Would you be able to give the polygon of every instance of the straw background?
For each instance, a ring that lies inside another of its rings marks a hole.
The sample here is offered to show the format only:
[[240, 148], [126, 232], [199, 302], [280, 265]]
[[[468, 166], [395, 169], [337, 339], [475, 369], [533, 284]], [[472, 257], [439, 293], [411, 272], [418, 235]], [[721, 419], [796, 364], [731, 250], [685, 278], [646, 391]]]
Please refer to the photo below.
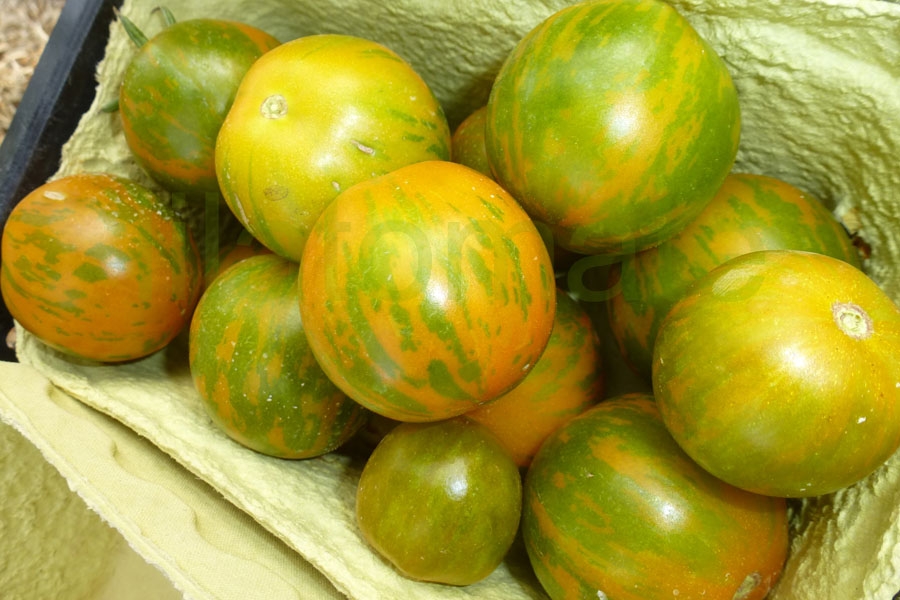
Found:
[[0, 143], [3, 140], [16, 110], [64, 4], [64, 0], [0, 0], [0, 82]]

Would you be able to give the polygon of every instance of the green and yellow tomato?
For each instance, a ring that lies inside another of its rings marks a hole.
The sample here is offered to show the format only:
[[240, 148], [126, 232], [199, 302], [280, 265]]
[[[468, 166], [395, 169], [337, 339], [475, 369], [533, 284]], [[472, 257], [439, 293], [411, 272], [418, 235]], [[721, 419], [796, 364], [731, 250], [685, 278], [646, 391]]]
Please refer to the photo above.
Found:
[[662, 319], [693, 282], [712, 269], [732, 258], [752, 251], [772, 249], [796, 249], [827, 254], [859, 267], [859, 259], [851, 238], [829, 210], [817, 199], [786, 182], [769, 176], [732, 172], [710, 202], [696, 218], [675, 236], [653, 248], [626, 257], [611, 267], [609, 288], [617, 286], [618, 293], [612, 296], [607, 304], [611, 329], [623, 356], [639, 374], [649, 380], [650, 376], [653, 344]]
[[226, 201], [243, 225], [260, 241], [279, 255], [298, 261], [311, 227], [322, 210], [338, 193], [359, 182], [415, 162], [449, 158], [451, 134], [442, 109], [431, 90], [410, 65], [385, 46], [359, 37], [322, 33], [295, 39], [266, 54], [248, 70], [216, 142], [216, 165], [219, 183]]
[[118, 362], [144, 357], [166, 346], [189, 322], [200, 291], [202, 277], [198, 251], [188, 227], [154, 192], [129, 180], [105, 174], [83, 173], [60, 178], [42, 185], [23, 198], [12, 211], [3, 231], [1, 281], [3, 298], [12, 316], [26, 329], [48, 345], [67, 354], [103, 362]]
[[558, 11], [527, 34], [512, 51], [498, 73], [487, 104], [486, 145], [491, 170], [498, 181], [521, 202], [534, 219], [550, 226], [559, 245], [580, 253], [622, 255], [650, 247], [670, 237], [693, 219], [713, 196], [732, 167], [739, 143], [740, 115], [737, 93], [724, 61], [676, 10], [662, 0], [596, 0], [581, 2]]
[[219, 193], [214, 161], [216, 138], [244, 75], [254, 61], [279, 44], [278, 40], [262, 30], [243, 23], [218, 19], [192, 19], [171, 24], [142, 45], [129, 63], [119, 94], [119, 107], [126, 141], [136, 160], [151, 176], [167, 189], [182, 192]]
[[402, 423], [393, 428], [380, 442], [368, 459], [359, 480], [355, 507], [358, 526], [365, 539], [407, 577], [452, 585], [467, 585], [482, 580], [496, 569], [510, 548], [517, 532], [521, 513], [522, 485], [518, 468], [502, 446], [485, 427], [463, 417], [432, 423]]
[[195, 385], [213, 422], [234, 440], [256, 451], [281, 458], [297, 459], [318, 456], [336, 449], [356, 433], [365, 421], [367, 412], [335, 387], [321, 370], [308, 346], [298, 308], [296, 264], [272, 253], [242, 259], [214, 279], [201, 298], [191, 323], [189, 345], [190, 368]]
[[323, 212], [312, 229], [300, 263], [300, 308], [310, 345], [324, 371], [348, 395], [374, 411], [399, 421], [432, 421], [460, 415], [511, 390], [535, 366], [551, 335], [556, 304], [553, 269], [542, 238], [525, 212], [506, 191], [489, 178], [468, 167], [447, 161], [420, 162], [360, 183], [342, 192]]
[[878, 468], [900, 444], [900, 309], [867, 275], [847, 263], [821, 254], [789, 250], [770, 250], [743, 254], [705, 274], [673, 308], [661, 324], [654, 350], [652, 382], [664, 421], [679, 445], [703, 467], [729, 483], [758, 493], [789, 497], [806, 497], [830, 493], [854, 483]]
[[718, 600], [762, 600], [779, 578], [789, 548], [786, 500], [745, 492], [714, 477], [689, 458], [669, 435], [651, 394], [633, 394], [607, 399], [555, 431], [542, 446], [528, 470], [524, 485], [522, 533], [528, 555], [539, 581], [553, 600], [613, 599], [618, 600], [656, 600], [678, 598]]

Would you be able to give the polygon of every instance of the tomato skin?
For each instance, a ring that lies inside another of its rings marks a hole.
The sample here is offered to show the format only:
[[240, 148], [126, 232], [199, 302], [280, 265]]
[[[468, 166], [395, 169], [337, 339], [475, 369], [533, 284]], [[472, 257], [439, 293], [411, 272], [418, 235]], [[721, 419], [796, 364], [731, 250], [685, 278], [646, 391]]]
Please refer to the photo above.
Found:
[[451, 156], [452, 160], [476, 170], [489, 177], [493, 177], [487, 155], [485, 143], [485, 127], [487, 107], [483, 105], [468, 115], [457, 127], [452, 134], [451, 143]]
[[487, 577], [500, 563], [513, 543], [518, 528], [521, 511], [522, 486], [519, 470], [501, 445], [485, 427], [463, 417], [432, 423], [401, 423], [390, 431], [373, 451], [364, 468], [359, 481], [356, 504], [357, 523], [366, 540], [407, 577], [454, 585], [469, 585]]
[[239, 221], [261, 242], [280, 255], [299, 262], [309, 230], [324, 207], [340, 192], [359, 182], [415, 162], [449, 158], [451, 136], [444, 112], [428, 86], [408, 63], [386, 47], [365, 39], [347, 35], [323, 34], [297, 38], [266, 54], [248, 70], [216, 143], [216, 166], [222, 194]]
[[309, 342], [323, 369], [349, 396], [375, 412], [399, 421], [432, 421], [460, 415], [506, 392], [523, 379], [542, 354], [552, 331], [556, 300], [552, 265], [540, 234], [516, 201], [492, 180], [465, 166], [447, 161], [426, 161], [403, 167], [389, 174], [360, 183], [339, 195], [323, 212], [313, 228], [300, 262], [300, 306]]
[[601, 400], [604, 384], [600, 340], [589, 315], [583, 307], [563, 291], [557, 289], [557, 306], [552, 334], [541, 357], [522, 382], [506, 394], [466, 414], [466, 416], [487, 426], [505, 446], [520, 467], [527, 467], [544, 439], [559, 427]]
[[734, 163], [740, 135], [740, 112], [736, 90], [724, 63], [677, 11], [661, 0], [603, 0], [576, 3], [555, 13], [525, 36], [510, 54], [497, 75], [489, 97], [486, 121], [486, 146], [491, 168], [497, 180], [521, 202], [534, 219], [550, 225], [558, 245], [580, 253], [622, 255], [652, 246], [671, 236], [694, 218], [715, 193]]
[[207, 281], [211, 282], [230, 267], [235, 264], [243, 260], [254, 256], [272, 254], [271, 250], [262, 245], [258, 240], [248, 234], [245, 236], [241, 236], [234, 241], [222, 245], [219, 249], [216, 268], [212, 273], [207, 276]]
[[214, 161], [216, 138], [242, 79], [250, 65], [267, 51], [279, 45], [279, 40], [259, 29], [239, 22], [214, 19], [194, 19], [174, 23], [157, 34], [141, 47], [129, 63], [119, 94], [119, 107], [126, 141], [137, 162], [160, 184], [172, 191], [219, 193]]
[[850, 237], [828, 209], [819, 201], [786, 182], [768, 176], [731, 172], [713, 199], [696, 218], [675, 236], [655, 247], [624, 258], [610, 268], [610, 288], [618, 284], [620, 292], [611, 298], [607, 305], [612, 332], [623, 355], [634, 369], [649, 381], [651, 372], [652, 346], [662, 319], [693, 282], [712, 269], [732, 258], [752, 251], [772, 249], [790, 249], [817, 252], [841, 259], [856, 267], [860, 266], [858, 255]]
[[661, 325], [653, 357], [653, 388], [667, 426], [684, 450], [713, 474], [739, 487], [760, 493], [788, 497], [806, 497], [830, 493], [856, 482], [880, 466], [900, 445], [900, 325], [900, 310], [884, 292], [862, 272], [843, 261], [819, 254], [787, 250], [766, 250], [738, 256], [706, 274], [675, 306]]
[[53, 180], [32, 191], [13, 209], [3, 231], [0, 287], [9, 312], [22, 326], [46, 344], [69, 355], [104, 362], [118, 362], [144, 357], [166, 346], [189, 322], [201, 285], [200, 255], [188, 228], [152, 191], [132, 181], [108, 175], [83, 173]]
[[681, 451], [665, 428], [652, 395], [634, 394], [607, 399], [556, 430], [541, 447], [525, 477], [521, 533], [536, 576], [553, 600], [593, 598], [624, 600], [653, 600], [677, 597], [731, 600], [763, 599], [779, 577], [788, 551], [787, 507], [784, 499], [755, 495], [731, 486], [707, 473]]
[[308, 347], [298, 309], [296, 264], [271, 253], [243, 259], [217, 277], [203, 294], [191, 323], [189, 345], [190, 367], [195, 386], [211, 419], [232, 439], [260, 453], [287, 459], [309, 458], [330, 452], [345, 443], [365, 423], [367, 411], [349, 399], [326, 378]]

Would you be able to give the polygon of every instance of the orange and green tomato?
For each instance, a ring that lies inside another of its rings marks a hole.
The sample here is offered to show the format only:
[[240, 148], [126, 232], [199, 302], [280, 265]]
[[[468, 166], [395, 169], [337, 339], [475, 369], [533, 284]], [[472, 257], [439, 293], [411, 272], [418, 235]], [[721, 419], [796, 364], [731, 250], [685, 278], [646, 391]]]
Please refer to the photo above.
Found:
[[664, 319], [654, 348], [652, 382], [664, 421], [681, 447], [708, 471], [733, 485], [759, 493], [788, 497], [807, 497], [830, 493], [852, 484], [876, 470], [900, 444], [900, 309], [868, 276], [846, 262], [820, 254], [789, 250], [769, 250], [740, 255], [711, 271], [696, 282]]
[[850, 237], [833, 215], [820, 201], [786, 182], [769, 176], [743, 173], [731, 173], [713, 199], [694, 220], [672, 238], [653, 248], [625, 257], [610, 269], [610, 287], [617, 286], [618, 292], [607, 303], [611, 328], [620, 349], [632, 367], [643, 377], [650, 378], [653, 343], [662, 319], [693, 282], [709, 271], [732, 258], [752, 251], [772, 249], [793, 249], [822, 253], [844, 260], [855, 266], [860, 267], [858, 255]]
[[713, 600], [763, 600], [781, 575], [789, 544], [786, 500], [753, 494], [732, 486], [706, 472], [680, 449], [665, 427], [651, 394], [630, 394], [607, 399], [559, 428], [543, 444], [526, 474], [523, 496], [522, 534], [533, 569], [544, 589], [553, 600], [613, 599], [618, 600], [656, 600], [682, 598]]
[[66, 354], [103, 362], [120, 362], [144, 357], [166, 346], [188, 323], [200, 292], [201, 275], [199, 254], [188, 227], [154, 192], [129, 180], [105, 174], [84, 173], [63, 177], [44, 184], [25, 196], [13, 209], [3, 231], [0, 285], [5, 303], [14, 319], [41, 341]]
[[602, 0], [577, 3], [556, 12], [526, 35], [511, 52], [496, 77], [487, 103], [486, 145], [489, 162], [497, 181], [519, 200], [534, 219], [549, 225], [558, 244], [579, 253], [623, 255], [650, 247], [673, 235], [693, 219], [712, 197], [732, 167], [740, 138], [740, 111], [736, 89], [723, 60], [672, 6], [660, 0]]
[[230, 267], [235, 264], [245, 259], [255, 256], [273, 253], [250, 235], [242, 233], [234, 241], [223, 244], [219, 249], [217, 255], [217, 260], [215, 268], [207, 278], [207, 283], [212, 281]]
[[260, 453], [287, 459], [309, 458], [330, 452], [345, 443], [365, 422], [367, 412], [332, 384], [319, 367], [307, 344], [298, 308], [296, 264], [272, 254], [245, 258], [217, 277], [203, 294], [191, 323], [189, 343], [190, 367], [195, 386], [211, 419], [225, 433], [239, 443]]
[[358, 526], [365, 539], [402, 574], [413, 579], [462, 586], [482, 580], [493, 572], [507, 553], [515, 538], [521, 514], [522, 486], [518, 468], [502, 446], [485, 427], [463, 417], [431, 423], [401, 423], [387, 433], [369, 457], [359, 479], [355, 509]]
[[466, 414], [470, 418], [488, 427], [504, 445], [520, 467], [527, 467], [545, 438], [565, 423], [602, 399], [604, 382], [601, 355], [601, 344], [591, 319], [585, 309], [563, 291], [557, 289], [557, 308], [553, 330], [546, 348], [538, 361], [522, 382], [506, 394]]
[[298, 262], [311, 227], [325, 206], [342, 191], [359, 182], [419, 161], [449, 158], [451, 135], [443, 110], [427, 84], [407, 62], [385, 46], [358, 37], [333, 34], [308, 35], [285, 43], [260, 58], [247, 72], [216, 143], [216, 165], [219, 183], [226, 202], [244, 226], [261, 242], [278, 254]]
[[487, 107], [483, 105], [471, 113], [460, 123], [454, 131], [451, 140], [451, 156], [453, 161], [465, 165], [493, 178], [487, 156], [485, 141], [485, 120]]
[[550, 337], [557, 303], [552, 265], [540, 234], [521, 207], [496, 182], [472, 169], [446, 160], [417, 163], [360, 183], [341, 193], [323, 212], [312, 229], [300, 263], [300, 308], [310, 346], [328, 376], [350, 396], [375, 412], [400, 421], [432, 421], [460, 415], [511, 390], [535, 366]]
[[194, 19], [173, 23], [142, 45], [129, 63], [119, 94], [119, 107], [126, 141], [135, 159], [152, 177], [169, 190], [182, 192], [219, 193], [214, 161], [216, 138], [244, 74], [258, 57], [279, 44], [278, 40], [260, 29], [242, 23], [217, 19]]

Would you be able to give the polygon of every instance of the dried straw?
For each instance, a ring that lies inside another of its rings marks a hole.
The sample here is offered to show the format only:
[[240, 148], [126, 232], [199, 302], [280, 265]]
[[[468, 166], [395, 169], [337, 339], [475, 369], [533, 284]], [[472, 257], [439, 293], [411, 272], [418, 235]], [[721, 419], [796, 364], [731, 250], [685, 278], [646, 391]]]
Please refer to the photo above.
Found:
[[65, 0], [0, 0], [0, 143], [2, 141], [52, 30], [56, 23]]

